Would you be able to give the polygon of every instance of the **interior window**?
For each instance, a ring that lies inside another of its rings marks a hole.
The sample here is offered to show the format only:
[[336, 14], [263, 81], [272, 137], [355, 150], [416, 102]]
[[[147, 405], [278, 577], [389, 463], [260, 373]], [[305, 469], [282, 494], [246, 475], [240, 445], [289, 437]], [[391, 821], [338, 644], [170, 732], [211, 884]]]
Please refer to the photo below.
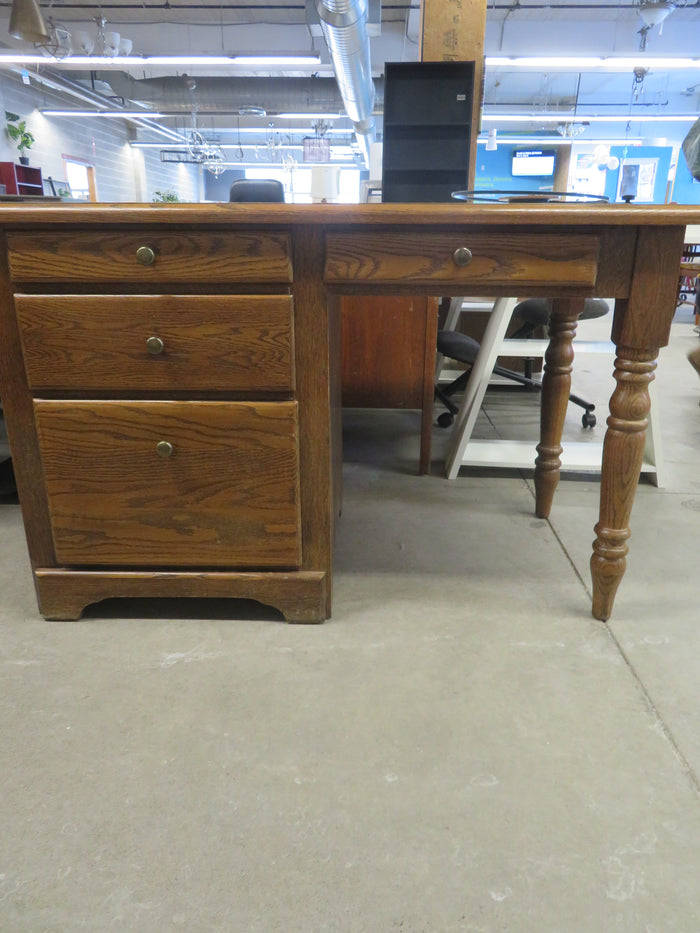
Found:
[[71, 194], [72, 198], [86, 201], [97, 199], [92, 192], [94, 192], [94, 167], [83, 162], [64, 159], [66, 178]]

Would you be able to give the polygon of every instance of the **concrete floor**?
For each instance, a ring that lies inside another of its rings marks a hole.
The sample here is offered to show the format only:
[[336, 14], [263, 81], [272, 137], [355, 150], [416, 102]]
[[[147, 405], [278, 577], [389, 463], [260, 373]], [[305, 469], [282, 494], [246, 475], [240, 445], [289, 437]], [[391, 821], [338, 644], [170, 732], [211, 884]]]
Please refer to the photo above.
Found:
[[[700, 514], [700, 382], [684, 356], [698, 341], [689, 314], [678, 316], [658, 370], [667, 488], [641, 483], [635, 504], [628, 567], [609, 625], [591, 619], [588, 563], [599, 494], [597, 476], [562, 479], [550, 522], [534, 519], [531, 471], [464, 471], [453, 483], [444, 479], [439, 462], [444, 440], [436, 436], [434, 475], [418, 478], [416, 414], [347, 412], [344, 512], [339, 531], [333, 620], [321, 626], [288, 626], [267, 608], [241, 603], [110, 602], [91, 608], [80, 623], [47, 623], [38, 616], [17, 505], [0, 505], [0, 717], [0, 931], [230, 931], [252, 933], [698, 933], [700, 924], [700, 614], [696, 587]], [[513, 428], [536, 437], [536, 396], [490, 392], [478, 430], [487, 435]], [[612, 361], [598, 357], [576, 367], [576, 386], [599, 394], [597, 437], [602, 437]], [[572, 408], [566, 436], [580, 436], [579, 412]]]

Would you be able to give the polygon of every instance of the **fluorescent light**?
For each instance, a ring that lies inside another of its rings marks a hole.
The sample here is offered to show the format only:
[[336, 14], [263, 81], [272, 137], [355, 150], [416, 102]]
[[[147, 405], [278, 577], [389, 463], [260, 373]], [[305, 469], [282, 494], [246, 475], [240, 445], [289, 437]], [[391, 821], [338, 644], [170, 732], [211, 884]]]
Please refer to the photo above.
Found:
[[339, 113], [285, 113], [272, 114], [275, 118], [288, 119], [298, 119], [302, 120], [309, 119], [339, 119], [342, 115]]
[[10, 54], [0, 56], [0, 66], [22, 64], [33, 64], [70, 67], [81, 66], [91, 68], [155, 66], [199, 66], [216, 67], [273, 66], [293, 68], [297, 66], [318, 66], [321, 58], [312, 55], [252, 56], [205, 56], [191, 55], [169, 56], [94, 56], [72, 55], [60, 60], [38, 54]]
[[235, 64], [248, 65], [318, 65], [320, 61], [319, 54], [313, 55], [272, 55], [250, 56], [233, 56], [232, 59]]
[[[588, 146], [602, 143], [608, 145], [640, 145], [644, 137], [612, 138], [584, 138], [570, 139], [537, 135], [499, 134], [498, 143], [534, 143], [548, 148], [554, 146]], [[484, 145], [488, 142], [488, 138], [478, 138], [477, 145]], [[152, 144], [162, 148], [162, 144]]]
[[111, 118], [158, 118], [163, 117], [163, 113], [146, 111], [129, 111], [125, 110], [109, 111], [87, 110], [41, 110], [42, 116], [92, 118], [92, 117]]
[[[142, 142], [134, 141], [129, 143], [132, 148], [147, 149], [167, 149], [170, 151], [178, 151], [187, 152], [188, 148], [185, 142], [178, 144], [166, 145], [161, 142]], [[237, 144], [216, 144], [222, 150], [255, 149], [260, 148], [256, 143], [245, 143], [240, 146]], [[352, 146], [340, 143], [331, 145], [331, 151], [338, 153], [352, 151]], [[303, 146], [297, 144], [281, 145], [282, 149], [286, 150], [303, 151]]]
[[[249, 126], [227, 130], [231, 133], [239, 133], [242, 135], [260, 135], [267, 132], [280, 134], [289, 136], [290, 135], [306, 133], [313, 133], [314, 129], [311, 125], [295, 127], [278, 127], [270, 123], [271, 119], [276, 119], [277, 115], [271, 118], [269, 115], [263, 119], [265, 125], [254, 127]], [[329, 128], [324, 135], [348, 135], [352, 132], [351, 128]], [[209, 116], [221, 116], [221, 112], [217, 113]], [[181, 114], [169, 113], [169, 116], [183, 115]]]
[[532, 122], [551, 123], [592, 123], [609, 122], [613, 123], [626, 122], [693, 122], [698, 119], [696, 114], [661, 115], [643, 114], [596, 115], [579, 112], [575, 115], [568, 113], [562, 113], [482, 114], [482, 121], [508, 123], [528, 123]]
[[627, 57], [583, 57], [579, 56], [565, 57], [524, 57], [486, 56], [485, 61], [486, 67], [501, 68], [566, 69], [576, 70], [631, 71], [636, 67], [655, 68], [667, 70], [690, 69], [700, 69], [700, 58], [669, 58], [640, 56], [635, 58]]
[[645, 114], [641, 115], [629, 114], [623, 114], [618, 116], [610, 115], [591, 116], [593, 117], [582, 116], [580, 121], [599, 122], [690, 122], [694, 122], [698, 119], [696, 114], [660, 115]]
[[230, 66], [234, 63], [231, 57], [181, 56], [140, 56], [136, 55], [107, 57], [101, 56], [72, 55], [60, 60], [46, 56], [34, 54], [12, 54], [10, 55], [0, 55], [0, 67], [9, 64], [30, 64], [47, 65], [53, 68], [63, 66], [69, 67], [82, 66], [90, 68], [114, 66], [173, 65], [200, 65], [210, 64], [214, 66]]

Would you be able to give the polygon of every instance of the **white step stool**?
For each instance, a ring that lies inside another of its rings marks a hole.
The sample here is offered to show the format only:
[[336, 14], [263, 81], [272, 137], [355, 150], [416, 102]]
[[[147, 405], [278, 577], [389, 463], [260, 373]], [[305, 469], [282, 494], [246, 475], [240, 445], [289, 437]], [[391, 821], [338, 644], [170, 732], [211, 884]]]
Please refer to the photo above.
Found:
[[[481, 301], [471, 302], [458, 298], [452, 300], [445, 324], [445, 329], [455, 329], [463, 309], [492, 307], [480, 348], [453, 426], [446, 458], [446, 476], [454, 480], [462, 465], [512, 468], [534, 468], [538, 439], [533, 441], [493, 440], [475, 440], [471, 437], [497, 358], [502, 355], [529, 357], [544, 355], [549, 341], [505, 339], [505, 333], [518, 300], [514, 298], [498, 298], [492, 304]], [[649, 385], [650, 405], [645, 449], [641, 472], [649, 475], [655, 486], [664, 487], [663, 460], [660, 443], [660, 422], [654, 382]], [[601, 472], [602, 444], [567, 442], [563, 443], [561, 471]], [[614, 357], [615, 348], [611, 342], [575, 340], [574, 344], [575, 356], [585, 353], [604, 353]], [[436, 366], [436, 382], [443, 372], [443, 358], [439, 354]]]

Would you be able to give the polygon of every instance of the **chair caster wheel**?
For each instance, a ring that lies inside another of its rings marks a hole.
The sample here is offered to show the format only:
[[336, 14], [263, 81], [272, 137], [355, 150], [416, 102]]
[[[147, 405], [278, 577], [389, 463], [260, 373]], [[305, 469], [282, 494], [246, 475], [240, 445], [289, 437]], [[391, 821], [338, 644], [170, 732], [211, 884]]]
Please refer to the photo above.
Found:
[[447, 412], [440, 415], [437, 419], [437, 423], [439, 427], [443, 428], [447, 428], [451, 426], [454, 422], [454, 415], [448, 412]]
[[591, 428], [595, 427], [596, 423], [596, 416], [590, 412], [585, 412], [582, 417], [582, 424], [584, 428]]

